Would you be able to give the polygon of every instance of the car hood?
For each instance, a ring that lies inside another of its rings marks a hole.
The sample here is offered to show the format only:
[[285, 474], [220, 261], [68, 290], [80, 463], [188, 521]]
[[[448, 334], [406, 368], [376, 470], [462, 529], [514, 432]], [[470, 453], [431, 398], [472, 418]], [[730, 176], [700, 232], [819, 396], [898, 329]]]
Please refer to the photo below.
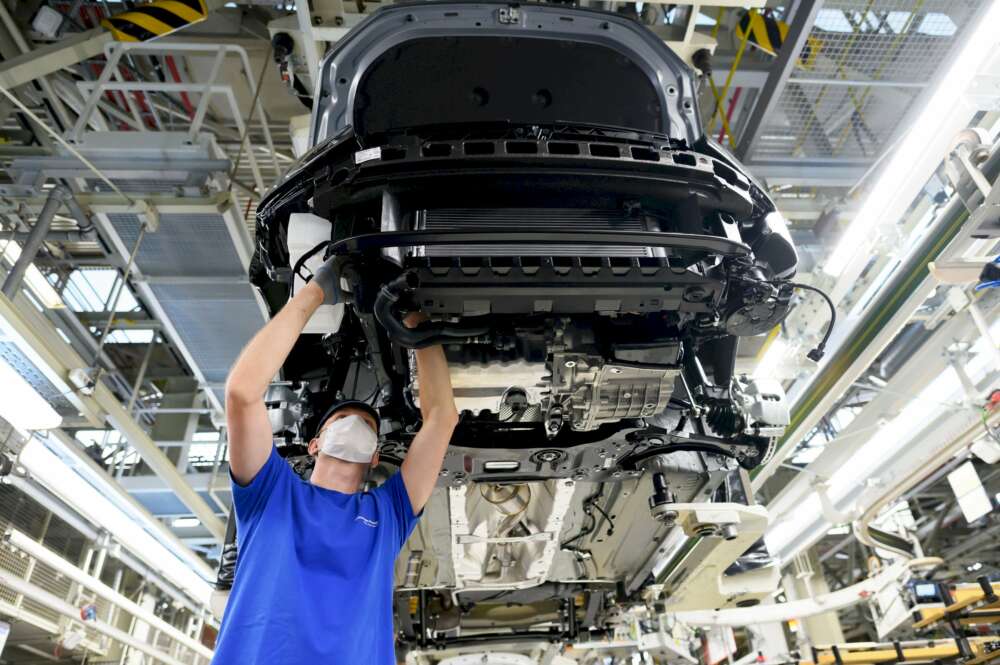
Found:
[[351, 127], [363, 146], [377, 137], [415, 127], [496, 124], [566, 124], [624, 128], [669, 136], [692, 145], [702, 134], [697, 112], [692, 70], [650, 30], [626, 17], [598, 11], [552, 5], [446, 2], [398, 4], [379, 9], [353, 30], [323, 60], [313, 116], [311, 143], [317, 145]]

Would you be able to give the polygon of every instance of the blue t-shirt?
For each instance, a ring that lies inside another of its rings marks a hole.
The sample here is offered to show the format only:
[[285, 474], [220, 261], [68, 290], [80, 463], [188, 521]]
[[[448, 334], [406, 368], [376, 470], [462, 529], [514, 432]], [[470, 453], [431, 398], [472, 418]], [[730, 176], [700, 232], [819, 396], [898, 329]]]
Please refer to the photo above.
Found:
[[280, 665], [303, 664], [348, 665], [395, 665], [393, 619], [393, 579], [395, 558], [417, 522], [400, 472], [371, 492], [347, 494], [315, 486], [300, 479], [272, 447], [269, 459], [247, 487], [231, 483], [237, 524], [238, 557], [234, 583], [221, 624], [213, 663], [217, 665]]

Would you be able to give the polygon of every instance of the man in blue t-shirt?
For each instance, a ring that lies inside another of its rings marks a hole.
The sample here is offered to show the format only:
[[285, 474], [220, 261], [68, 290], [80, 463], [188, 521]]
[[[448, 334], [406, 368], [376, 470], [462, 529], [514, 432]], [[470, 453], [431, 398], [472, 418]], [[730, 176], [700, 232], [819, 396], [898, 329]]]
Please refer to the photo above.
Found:
[[[213, 663], [251, 665], [321, 664], [328, 665], [387, 665], [395, 663], [392, 607], [394, 561], [416, 523], [436, 483], [445, 452], [458, 419], [446, 360], [440, 346], [415, 351], [420, 380], [422, 425], [411, 444], [400, 472], [371, 492], [360, 492], [368, 468], [377, 464], [378, 413], [368, 404], [352, 400], [335, 405], [321, 419], [307, 450], [317, 459], [309, 483], [299, 478], [276, 452], [263, 396], [310, 317], [320, 305], [338, 303], [340, 294], [332, 267], [328, 262], [248, 344], [232, 369], [225, 390], [233, 496], [239, 550], [234, 583], [222, 621]], [[410, 327], [427, 318], [415, 312], [405, 320]]]

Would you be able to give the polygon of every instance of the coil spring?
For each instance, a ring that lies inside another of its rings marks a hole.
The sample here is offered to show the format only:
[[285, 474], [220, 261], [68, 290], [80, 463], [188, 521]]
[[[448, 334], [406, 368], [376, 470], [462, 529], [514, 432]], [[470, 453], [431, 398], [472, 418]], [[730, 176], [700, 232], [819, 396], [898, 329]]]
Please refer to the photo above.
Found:
[[745, 419], [742, 413], [731, 402], [716, 402], [710, 406], [706, 415], [706, 421], [716, 433], [722, 436], [729, 437], [734, 436], [743, 430], [745, 426]]

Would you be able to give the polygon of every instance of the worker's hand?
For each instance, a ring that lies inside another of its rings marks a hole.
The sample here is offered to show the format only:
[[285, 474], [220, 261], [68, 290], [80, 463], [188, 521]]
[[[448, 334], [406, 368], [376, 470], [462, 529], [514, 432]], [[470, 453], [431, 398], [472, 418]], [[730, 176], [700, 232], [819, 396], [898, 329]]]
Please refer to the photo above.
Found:
[[404, 324], [409, 328], [414, 328], [425, 321], [429, 320], [429, 318], [423, 311], [415, 311], [409, 313], [404, 319]]
[[314, 273], [310, 283], [314, 283], [322, 289], [324, 296], [323, 304], [332, 305], [343, 302], [343, 298], [339, 283], [339, 279], [333, 266], [333, 257], [321, 265]]

